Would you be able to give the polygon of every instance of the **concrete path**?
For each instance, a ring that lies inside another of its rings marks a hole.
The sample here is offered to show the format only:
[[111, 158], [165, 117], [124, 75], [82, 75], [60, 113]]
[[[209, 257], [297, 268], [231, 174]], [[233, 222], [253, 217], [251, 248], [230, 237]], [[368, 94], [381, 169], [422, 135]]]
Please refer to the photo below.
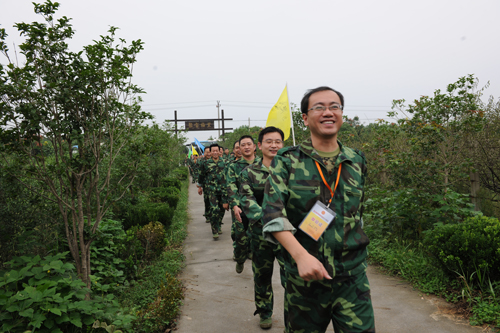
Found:
[[[251, 261], [247, 260], [244, 270], [240, 275], [235, 272], [235, 263], [232, 259], [232, 242], [230, 237], [231, 217], [227, 211], [223, 221], [223, 232], [218, 241], [213, 241], [209, 224], [205, 222], [203, 215], [204, 210], [202, 197], [197, 194], [195, 185], [191, 184], [189, 191], [189, 212], [192, 219], [188, 227], [188, 236], [185, 242], [184, 251], [186, 259], [186, 267], [180, 276], [186, 288], [185, 298], [178, 324], [178, 333], [243, 332], [262, 332], [259, 326], [259, 316], [252, 316], [255, 310]], [[422, 295], [400, 279], [380, 274], [374, 267], [369, 267], [368, 275], [372, 291], [377, 333], [407, 332], [455, 333], [485, 332], [482, 328], [469, 326], [468, 322], [453, 315], [452, 308], [445, 302], [435, 297]], [[273, 277], [273, 288], [275, 295], [273, 326], [268, 332], [283, 332], [283, 301], [284, 293], [279, 281], [279, 274], [275, 273]], [[334, 332], [331, 325], [326, 332]], [[275, 272], [278, 272], [278, 267], [275, 263]]]

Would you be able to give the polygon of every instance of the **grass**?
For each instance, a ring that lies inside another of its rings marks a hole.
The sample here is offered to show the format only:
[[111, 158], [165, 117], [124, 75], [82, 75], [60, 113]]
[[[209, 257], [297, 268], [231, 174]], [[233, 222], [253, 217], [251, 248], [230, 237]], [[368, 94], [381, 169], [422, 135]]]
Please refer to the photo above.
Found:
[[459, 275], [454, 279], [450, 278], [443, 269], [436, 265], [421, 243], [397, 240], [390, 242], [386, 239], [379, 239], [370, 234], [371, 241], [368, 249], [370, 263], [380, 264], [390, 273], [401, 277], [408, 281], [421, 292], [428, 294], [435, 294], [443, 297], [448, 301], [456, 304], [460, 308], [460, 312], [469, 315], [471, 325], [478, 325], [489, 324], [491, 329], [500, 328], [500, 293], [494, 292], [500, 289], [498, 281], [491, 288], [491, 292], [486, 292], [479, 290], [472, 290], [471, 286], [467, 279]]

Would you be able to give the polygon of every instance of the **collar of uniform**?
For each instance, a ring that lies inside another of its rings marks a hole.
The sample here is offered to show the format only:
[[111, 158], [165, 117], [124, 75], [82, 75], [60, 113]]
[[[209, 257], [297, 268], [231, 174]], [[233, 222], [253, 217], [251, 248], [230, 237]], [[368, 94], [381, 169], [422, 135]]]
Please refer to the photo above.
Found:
[[[312, 141], [310, 137], [300, 144], [300, 149], [302, 152], [318, 162], [324, 167], [323, 160], [312, 145]], [[345, 148], [340, 141], [337, 140], [338, 143], [340, 148], [340, 152], [337, 158], [335, 165], [338, 165], [343, 162], [347, 160], [349, 161], [353, 160], [350, 157], [345, 154]]]
[[244, 159], [245, 158], [238, 159], [240, 160], [235, 161], [235, 163], [247, 164], [251, 165], [249, 164], [253, 164], [260, 163], [261, 162], [261, 158], [257, 156], [251, 163]]
[[269, 170], [263, 163], [263, 159], [260, 159], [260, 160], [253, 163], [252, 166], [253, 169], [261, 171], [269, 172]]

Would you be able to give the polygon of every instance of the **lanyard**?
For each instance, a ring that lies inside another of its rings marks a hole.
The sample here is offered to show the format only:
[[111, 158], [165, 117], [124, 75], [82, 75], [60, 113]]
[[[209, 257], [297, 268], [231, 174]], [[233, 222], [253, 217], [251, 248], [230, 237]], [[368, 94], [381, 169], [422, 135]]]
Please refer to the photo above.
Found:
[[337, 179], [336, 178], [335, 186], [333, 192], [330, 186], [326, 181], [320, 167], [318, 162], [316, 161], [315, 160], [316, 165], [321, 176], [323, 181], [331, 193], [331, 197], [328, 203], [327, 207], [328, 209], [330, 205], [334, 196], [334, 193], [337, 187], [340, 177], [341, 170], [342, 164], [339, 164]]

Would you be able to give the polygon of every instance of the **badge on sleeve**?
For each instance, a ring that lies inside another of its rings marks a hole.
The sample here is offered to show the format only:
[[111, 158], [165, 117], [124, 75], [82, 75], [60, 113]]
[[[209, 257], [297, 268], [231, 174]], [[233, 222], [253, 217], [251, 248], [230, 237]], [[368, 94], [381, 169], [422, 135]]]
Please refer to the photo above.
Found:
[[299, 226], [299, 229], [306, 233], [309, 236], [317, 242], [329, 225], [336, 217], [336, 213], [318, 200], [309, 212]]

